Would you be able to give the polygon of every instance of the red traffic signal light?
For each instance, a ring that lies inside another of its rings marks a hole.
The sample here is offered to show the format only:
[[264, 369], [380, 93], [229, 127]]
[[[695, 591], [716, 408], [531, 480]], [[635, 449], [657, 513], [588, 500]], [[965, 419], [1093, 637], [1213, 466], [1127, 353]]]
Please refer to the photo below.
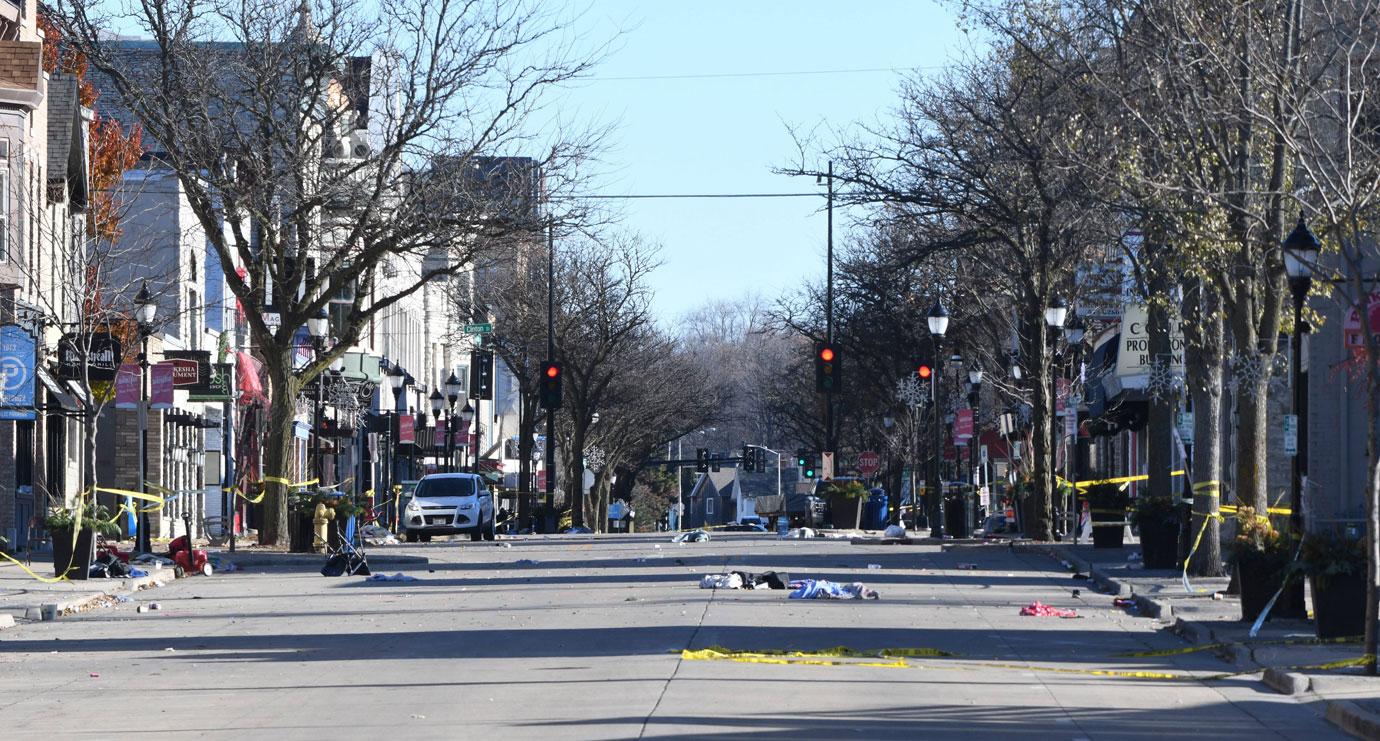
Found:
[[548, 378], [555, 379], [560, 375], [560, 367], [555, 364], [548, 364], [545, 370], [545, 374]]
[[562, 404], [562, 367], [560, 363], [549, 361], [542, 365], [540, 384], [540, 399], [542, 407], [552, 410], [560, 408]]
[[816, 372], [816, 390], [823, 393], [833, 393], [839, 391], [841, 386], [840, 371], [840, 359], [831, 345], [822, 342], [816, 344], [815, 368]]
[[932, 370], [930, 366], [922, 364], [917, 370], [917, 374], [920, 379], [929, 379], [932, 374]]

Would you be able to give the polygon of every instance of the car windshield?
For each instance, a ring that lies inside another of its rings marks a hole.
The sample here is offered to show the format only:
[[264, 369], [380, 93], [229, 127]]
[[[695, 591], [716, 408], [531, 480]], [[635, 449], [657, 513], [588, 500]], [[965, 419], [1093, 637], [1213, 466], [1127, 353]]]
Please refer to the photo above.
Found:
[[423, 479], [418, 485], [415, 491], [415, 496], [420, 498], [433, 497], [445, 497], [468, 496], [475, 494], [475, 478], [458, 478], [445, 477]]

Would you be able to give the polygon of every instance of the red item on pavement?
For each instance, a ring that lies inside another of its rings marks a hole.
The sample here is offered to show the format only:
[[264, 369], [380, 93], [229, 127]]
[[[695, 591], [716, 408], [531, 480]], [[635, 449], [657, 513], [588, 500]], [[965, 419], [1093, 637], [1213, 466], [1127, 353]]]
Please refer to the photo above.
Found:
[[1020, 614], [1024, 616], [1056, 617], [1063, 618], [1077, 618], [1079, 617], [1075, 610], [1056, 608], [1046, 605], [1038, 601], [1036, 601], [1021, 609]]

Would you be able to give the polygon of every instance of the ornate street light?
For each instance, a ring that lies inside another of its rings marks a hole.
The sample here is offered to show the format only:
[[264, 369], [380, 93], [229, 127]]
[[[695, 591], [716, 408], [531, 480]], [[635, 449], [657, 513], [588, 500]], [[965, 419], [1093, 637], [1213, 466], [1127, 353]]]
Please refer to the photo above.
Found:
[[1052, 329], [1058, 329], [1063, 328], [1068, 310], [1068, 304], [1062, 297], [1056, 296], [1045, 310], [1045, 319], [1048, 326]]
[[940, 407], [938, 378], [943, 375], [943, 340], [949, 324], [950, 315], [941, 300], [936, 300], [927, 317], [929, 330], [934, 347], [935, 371], [931, 376], [931, 389], [934, 406], [934, 455], [930, 481], [930, 493], [932, 497], [929, 508], [931, 515], [931, 537], [944, 538], [942, 470], [941, 472], [943, 448], [943, 427], [942, 416], [939, 412]]
[[307, 321], [308, 329], [311, 336], [318, 341], [324, 340], [329, 332], [329, 316], [324, 306]]
[[1311, 287], [1313, 268], [1317, 261], [1321, 245], [1306, 223], [1302, 212], [1297, 224], [1283, 242], [1284, 261], [1293, 299], [1294, 317], [1294, 335], [1292, 345], [1293, 387], [1293, 409], [1296, 419], [1297, 438], [1291, 477], [1291, 528], [1296, 535], [1303, 533], [1302, 504], [1302, 485], [1307, 475], [1308, 417], [1307, 374], [1303, 372], [1303, 337], [1309, 331], [1303, 318], [1302, 311]]
[[[139, 452], [139, 490], [147, 494], [148, 460], [149, 355], [148, 342], [157, 313], [158, 305], [147, 290], [147, 281], [143, 281], [134, 301], [135, 316], [141, 348], [139, 357], [140, 377], [140, 401], [138, 415], [140, 434]], [[145, 553], [152, 552], [150, 518], [148, 512], [142, 512], [138, 528], [138, 542], [140, 551]], [[126, 498], [126, 505], [132, 506], [132, 502]]]
[[[472, 423], [476, 415], [475, 409], [467, 402], [465, 406], [459, 411], [459, 416], [466, 429], [470, 429], [468, 426]], [[467, 443], [466, 450], [466, 457], [470, 458], [470, 451]], [[471, 463], [472, 459], [466, 463]], [[454, 374], [451, 378], [454, 379]]]
[[458, 401], [463, 385], [453, 370], [444, 384], [446, 395], [449, 405], [453, 407]]

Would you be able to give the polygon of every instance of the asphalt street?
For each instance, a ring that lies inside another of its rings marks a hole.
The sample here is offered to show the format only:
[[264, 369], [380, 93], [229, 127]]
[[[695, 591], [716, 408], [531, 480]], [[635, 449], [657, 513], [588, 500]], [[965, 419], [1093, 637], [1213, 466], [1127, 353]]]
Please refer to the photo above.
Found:
[[[937, 548], [857, 546], [836, 540], [784, 541], [768, 535], [718, 535], [710, 542], [680, 545], [660, 534], [520, 539], [504, 543], [438, 542], [388, 549], [430, 557], [431, 567], [400, 569], [416, 582], [367, 582], [361, 577], [326, 578], [312, 572], [260, 569], [180, 581], [138, 596], [138, 603], [159, 602], [162, 609], [138, 614], [136, 602], [0, 632], [0, 738], [270, 738], [274, 739], [756, 737], [797, 738], [1336, 738], [1341, 734], [1307, 705], [1270, 691], [1248, 677], [1203, 678], [1231, 668], [1206, 652], [1131, 658], [1117, 654], [1186, 646], [1148, 619], [1130, 615], [1044, 557], [998, 551], [940, 553]], [[878, 601], [796, 601], [777, 590], [721, 591], [699, 589], [700, 576], [732, 569], [864, 583], [881, 593]], [[739, 652], [918, 649], [908, 658], [775, 657], [697, 660], [681, 653], [716, 646]], [[1079, 619], [1020, 616], [1018, 608], [1035, 600], [1079, 611]], [[1126, 677], [1139, 671], [1173, 678]]]

